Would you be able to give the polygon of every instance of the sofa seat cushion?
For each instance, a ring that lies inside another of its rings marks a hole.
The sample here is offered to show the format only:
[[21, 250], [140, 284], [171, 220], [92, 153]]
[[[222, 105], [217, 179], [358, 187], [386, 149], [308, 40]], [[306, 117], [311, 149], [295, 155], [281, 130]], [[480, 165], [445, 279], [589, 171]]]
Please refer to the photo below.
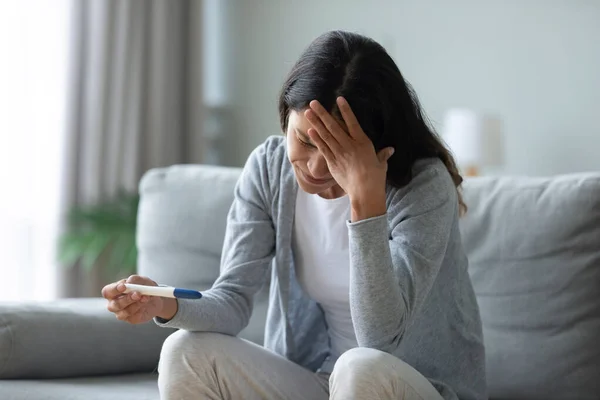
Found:
[[463, 239], [470, 263], [469, 269], [481, 310], [486, 350], [489, 393], [491, 398], [514, 399], [598, 399], [600, 391], [600, 347], [597, 342], [600, 338], [600, 174], [561, 175], [551, 178], [473, 178], [464, 183], [464, 196], [470, 211], [460, 220]]
[[107, 301], [101, 297], [89, 299], [66, 299], [43, 303], [0, 303], [0, 379], [39, 379], [126, 373], [151, 372], [156, 368], [163, 341], [174, 330], [161, 328], [150, 322], [145, 324], [133, 325], [118, 320], [106, 309]]
[[159, 400], [159, 395], [157, 383], [157, 374], [152, 373], [144, 374], [129, 374], [113, 376], [88, 377], [64, 379], [30, 380], [0, 380], [0, 398], [8, 400], [95, 400], [118, 399], [145, 400]]

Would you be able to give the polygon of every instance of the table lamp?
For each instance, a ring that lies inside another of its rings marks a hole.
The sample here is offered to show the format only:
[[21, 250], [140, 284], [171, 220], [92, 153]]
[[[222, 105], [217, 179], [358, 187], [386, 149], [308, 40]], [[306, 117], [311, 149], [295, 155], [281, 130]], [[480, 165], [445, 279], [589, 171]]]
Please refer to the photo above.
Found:
[[504, 162], [504, 147], [502, 131], [502, 124], [500, 120], [492, 116], [478, 114], [471, 110], [465, 109], [451, 109], [445, 114], [442, 137], [452, 152], [459, 167], [465, 176], [480, 176], [481, 168], [499, 166]]

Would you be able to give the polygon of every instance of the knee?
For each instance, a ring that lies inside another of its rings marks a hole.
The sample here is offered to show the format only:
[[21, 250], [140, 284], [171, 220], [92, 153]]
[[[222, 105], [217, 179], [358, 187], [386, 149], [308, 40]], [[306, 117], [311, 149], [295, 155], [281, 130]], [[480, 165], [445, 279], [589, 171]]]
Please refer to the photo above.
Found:
[[173, 360], [180, 359], [186, 354], [186, 350], [191, 346], [192, 333], [187, 331], [182, 330], [178, 330], [166, 338], [166, 339], [163, 343], [160, 355], [160, 360]]
[[367, 382], [372, 381], [372, 376], [378, 376], [385, 375], [387, 370], [389, 370], [389, 358], [394, 356], [375, 349], [358, 347], [347, 351], [340, 356], [335, 365], [332, 376], [338, 379], [349, 380], [354, 383], [361, 384], [357, 381]]
[[330, 377], [330, 399], [380, 398], [396, 398], [391, 395], [394, 391], [389, 387], [391, 382], [390, 371], [395, 357], [381, 351], [369, 348], [354, 348], [342, 354], [335, 364], [333, 371]]
[[159, 372], [168, 372], [167, 369], [170, 370], [173, 368], [167, 368], [167, 366], [171, 367], [185, 360], [187, 354], [190, 350], [194, 333], [182, 330], [179, 330], [168, 336], [164, 342], [160, 353]]
[[192, 333], [183, 330], [179, 330], [168, 336], [164, 342], [161, 350], [158, 368], [159, 376], [159, 383], [166, 379], [171, 380], [171, 376], [181, 376], [182, 365], [185, 361], [187, 354], [191, 345], [192, 337]]
[[218, 353], [220, 347], [219, 342], [223, 335], [215, 333], [205, 332], [191, 332], [183, 330], [179, 330], [168, 336], [164, 342], [161, 350], [160, 357], [161, 361], [175, 362], [183, 360], [193, 353], [195, 358], [201, 358], [209, 355], [213, 353]]
[[170, 360], [179, 358], [185, 352], [186, 344], [189, 340], [188, 336], [189, 332], [178, 330], [167, 337], [162, 346], [160, 356], [161, 361], [169, 359]]
[[220, 334], [204, 332], [191, 332], [182, 330], [178, 330], [169, 336], [164, 342], [162, 348], [158, 367], [159, 377], [159, 383], [171, 382], [188, 379], [190, 374], [197, 375], [202, 374], [203, 366], [211, 364], [204, 362], [209, 358], [217, 357], [222, 347], [220, 343], [223, 341]]
[[367, 348], [356, 348], [348, 351], [341, 356], [336, 363], [330, 378], [330, 387], [332, 395], [330, 398], [335, 399], [364, 398], [441, 399], [439, 394], [426, 378], [409, 365], [395, 356], [378, 350]]

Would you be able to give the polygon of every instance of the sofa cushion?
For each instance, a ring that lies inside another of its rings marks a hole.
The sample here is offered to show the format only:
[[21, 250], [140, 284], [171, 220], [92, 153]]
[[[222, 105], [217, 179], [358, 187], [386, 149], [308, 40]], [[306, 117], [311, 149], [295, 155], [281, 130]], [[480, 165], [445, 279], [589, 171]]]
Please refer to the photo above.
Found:
[[512, 399], [597, 399], [600, 394], [600, 290], [600, 174], [576, 174], [547, 178], [473, 178], [464, 183], [464, 196], [470, 211], [460, 220], [463, 238], [470, 262], [470, 272], [481, 310], [486, 350], [489, 393], [491, 398]]
[[87, 377], [63, 379], [39, 380], [0, 380], [0, 398], [4, 400], [94, 400], [119, 399], [148, 400], [159, 400], [159, 393], [157, 385], [157, 373], [147, 373], [145, 374], [128, 374], [113, 376]]
[[153, 169], [146, 173], [140, 184], [140, 201], [137, 232], [138, 255], [138, 273], [147, 276], [160, 283], [202, 290], [209, 288], [219, 275], [220, 257], [225, 234], [226, 218], [233, 199], [234, 188], [241, 170], [237, 168], [191, 165], [176, 165], [170, 167]]
[[151, 372], [156, 368], [163, 341], [174, 330], [161, 328], [152, 323], [133, 325], [117, 320], [114, 315], [106, 310], [106, 300], [101, 298], [93, 299], [68, 299], [45, 303], [0, 303], [0, 379], [19, 378], [39, 379], [140, 372]]

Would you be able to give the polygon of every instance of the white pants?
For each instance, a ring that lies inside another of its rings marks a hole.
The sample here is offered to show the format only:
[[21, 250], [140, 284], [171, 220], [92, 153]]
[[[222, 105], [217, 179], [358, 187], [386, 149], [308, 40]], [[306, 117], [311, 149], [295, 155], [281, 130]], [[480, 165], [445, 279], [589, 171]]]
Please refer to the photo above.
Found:
[[314, 373], [292, 362], [257, 345], [239, 338], [215, 333], [194, 333], [180, 330], [168, 337], [163, 346], [160, 359], [158, 381], [161, 399], [172, 400], [206, 399], [211, 400], [269, 400], [273, 399], [306, 400], [334, 399], [339, 400], [365, 399], [438, 400], [442, 399], [429, 381], [413, 368], [396, 357], [377, 350], [366, 348], [357, 348], [344, 353], [338, 360], [331, 375]]

